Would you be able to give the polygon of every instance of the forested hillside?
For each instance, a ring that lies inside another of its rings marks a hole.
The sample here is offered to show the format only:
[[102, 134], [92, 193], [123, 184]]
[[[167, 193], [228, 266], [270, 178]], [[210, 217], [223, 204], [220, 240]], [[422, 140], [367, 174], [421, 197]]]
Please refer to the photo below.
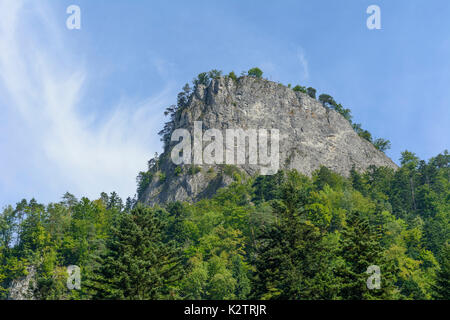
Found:
[[[344, 178], [323, 167], [310, 178], [295, 171], [280, 171], [277, 175], [250, 177], [237, 170], [223, 170], [236, 180], [229, 187], [222, 189], [211, 199], [202, 200], [194, 204], [175, 202], [162, 207], [146, 207], [129, 199], [124, 203], [115, 193], [92, 200], [85, 198], [79, 200], [69, 194], [64, 195], [61, 202], [44, 205], [33, 199], [3, 209], [0, 218], [0, 298], [7, 299], [12, 281], [33, 272], [29, 298], [42, 299], [449, 299], [450, 246], [449, 242], [450, 194], [450, 156], [447, 151], [426, 162], [418, 159], [413, 153], [405, 151], [402, 155], [400, 169], [371, 167], [364, 175], [352, 170], [350, 178]], [[68, 290], [66, 284], [69, 264], [81, 267], [81, 290]], [[375, 264], [381, 269], [381, 289], [367, 290], [367, 267]]]

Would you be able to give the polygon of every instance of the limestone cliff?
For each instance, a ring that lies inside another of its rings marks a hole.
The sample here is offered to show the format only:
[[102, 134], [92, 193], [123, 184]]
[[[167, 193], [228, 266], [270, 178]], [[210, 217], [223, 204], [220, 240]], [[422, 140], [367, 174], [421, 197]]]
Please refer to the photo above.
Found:
[[[301, 92], [297, 92], [283, 85], [263, 79], [245, 76], [235, 80], [224, 76], [213, 80], [208, 86], [198, 85], [183, 108], [179, 110], [172, 124], [171, 131], [181, 127], [187, 129], [192, 133], [195, 121], [202, 121], [204, 131], [212, 128], [223, 130], [235, 128], [247, 129], [279, 129], [279, 169], [295, 169], [309, 176], [322, 165], [347, 177], [353, 165], [358, 171], [364, 171], [371, 165], [398, 168], [384, 153], [379, 151], [369, 142], [359, 137], [347, 120], [335, 111], [325, 107], [318, 101]], [[194, 201], [213, 195], [218, 188], [228, 185], [232, 182], [232, 171], [238, 169], [250, 175], [258, 173], [259, 169], [258, 165], [240, 164], [232, 167], [224, 165], [174, 165], [170, 154], [176, 142], [168, 142], [164, 152], [151, 168], [151, 181], [139, 197], [139, 201], [151, 204], [173, 201]]]

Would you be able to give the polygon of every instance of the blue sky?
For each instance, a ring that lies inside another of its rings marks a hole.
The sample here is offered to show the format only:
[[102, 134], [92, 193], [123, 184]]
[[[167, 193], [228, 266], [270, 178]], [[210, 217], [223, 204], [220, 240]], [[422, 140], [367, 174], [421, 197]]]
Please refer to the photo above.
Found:
[[[147, 160], [162, 148], [157, 133], [163, 125], [163, 109], [176, 101], [176, 94], [182, 86], [200, 72], [212, 69], [240, 72], [255, 66], [259, 66], [270, 80], [316, 87], [319, 93], [329, 93], [339, 102], [352, 110], [355, 122], [359, 122], [375, 136], [391, 139], [392, 149], [386, 153], [397, 163], [402, 150], [409, 149], [425, 160], [449, 148], [450, 92], [450, 2], [446, 0], [421, 1], [417, 0], [372, 1], [358, 0], [257, 1], [245, 0], [211, 1], [69, 0], [52, 1], [0, 0], [0, 205], [13, 204], [24, 198], [34, 197], [41, 202], [58, 201], [64, 192], [69, 191], [78, 196], [97, 197], [100, 192], [118, 191], [122, 197], [134, 194], [136, 173], [145, 168]], [[382, 30], [368, 30], [366, 26], [366, 8], [372, 4], [380, 5]], [[66, 25], [66, 8], [73, 3], [81, 8], [81, 30], [67, 30]]]

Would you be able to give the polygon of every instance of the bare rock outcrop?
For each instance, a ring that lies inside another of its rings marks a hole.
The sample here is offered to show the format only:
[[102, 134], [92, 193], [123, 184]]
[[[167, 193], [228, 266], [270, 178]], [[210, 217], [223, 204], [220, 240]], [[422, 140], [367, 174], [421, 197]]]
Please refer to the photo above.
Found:
[[35, 280], [36, 272], [36, 268], [32, 266], [27, 269], [27, 274], [21, 278], [13, 280], [9, 289], [8, 300], [34, 300], [34, 291], [36, 284], [36, 278]]
[[[345, 118], [335, 111], [325, 107], [318, 101], [301, 92], [297, 92], [283, 85], [268, 80], [245, 76], [235, 80], [225, 76], [211, 81], [209, 86], [198, 85], [184, 108], [180, 110], [173, 124], [173, 130], [185, 128], [193, 135], [194, 122], [201, 121], [203, 133], [209, 129], [217, 129], [221, 131], [225, 142], [227, 129], [240, 129], [244, 130], [257, 129], [279, 129], [279, 169], [295, 169], [309, 176], [322, 165], [347, 177], [352, 167], [359, 171], [364, 171], [371, 165], [397, 168], [396, 164], [382, 152], [378, 150], [368, 141], [360, 137]], [[229, 166], [222, 164], [214, 165], [196, 164], [175, 165], [172, 160], [171, 151], [178, 142], [167, 143], [166, 150], [160, 157], [153, 169], [152, 179], [144, 192], [140, 195], [139, 200], [148, 204], [163, 203], [171, 201], [196, 201], [202, 198], [211, 196], [220, 188], [233, 182], [233, 170], [240, 170], [250, 175], [259, 173], [262, 166], [246, 163]], [[244, 157], [249, 160], [249, 153]]]

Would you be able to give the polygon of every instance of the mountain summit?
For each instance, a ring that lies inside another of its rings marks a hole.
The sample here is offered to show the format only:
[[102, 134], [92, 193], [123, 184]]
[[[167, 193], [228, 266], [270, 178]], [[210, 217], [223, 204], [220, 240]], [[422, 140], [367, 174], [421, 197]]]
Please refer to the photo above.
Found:
[[[271, 169], [295, 169], [308, 176], [323, 165], [337, 173], [347, 176], [353, 167], [358, 171], [366, 171], [370, 165], [397, 168], [396, 164], [382, 152], [376, 149], [373, 144], [359, 136], [349, 121], [336, 111], [327, 107], [307, 94], [259, 77], [249, 76], [236, 77], [218, 76], [205, 83], [196, 83], [192, 93], [187, 87], [178, 97], [178, 105], [167, 109], [172, 118], [161, 133], [165, 145], [164, 152], [158, 157], [149, 161], [149, 171], [140, 173], [138, 192], [139, 201], [151, 204], [173, 201], [194, 201], [211, 196], [220, 188], [230, 184], [233, 180], [234, 172], [244, 172], [249, 175], [261, 173], [262, 166], [251, 162], [257, 155], [262, 156], [250, 147], [251, 139], [247, 139], [245, 153], [239, 162], [239, 150], [236, 162], [230, 164], [227, 158], [229, 150], [234, 150], [237, 146], [227, 146], [221, 151], [215, 150], [213, 154], [218, 162], [214, 163], [202, 161], [209, 144], [216, 142], [225, 143], [230, 129], [236, 129], [248, 133], [256, 131], [259, 149], [262, 141], [268, 142], [268, 154], [278, 161]], [[182, 139], [190, 148], [179, 153], [180, 157], [184, 157], [185, 162], [177, 164], [173, 156], [178, 153]], [[189, 136], [178, 134], [181, 128], [190, 132]], [[204, 132], [212, 132], [219, 136], [212, 137]]]

